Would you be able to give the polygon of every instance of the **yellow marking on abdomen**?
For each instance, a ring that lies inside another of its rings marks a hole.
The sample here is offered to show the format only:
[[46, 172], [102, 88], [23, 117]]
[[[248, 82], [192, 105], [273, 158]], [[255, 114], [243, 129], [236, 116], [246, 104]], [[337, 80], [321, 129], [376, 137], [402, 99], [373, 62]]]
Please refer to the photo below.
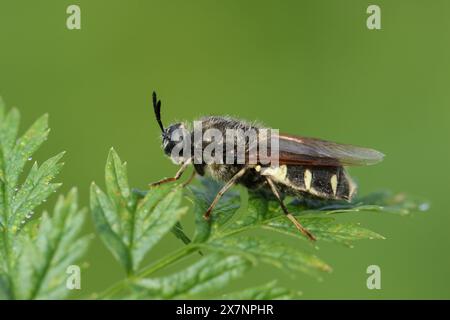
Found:
[[333, 175], [330, 180], [330, 182], [334, 196], [336, 196], [337, 190], [338, 181], [337, 179], [337, 175]]
[[278, 181], [283, 182], [285, 181], [287, 174], [287, 166], [285, 165], [283, 165], [279, 167], [268, 167], [262, 168], [260, 169], [261, 173], [261, 175], [268, 176], [269, 176]]
[[312, 179], [312, 175], [311, 171], [307, 169], [304, 173], [304, 177], [305, 189], [308, 190], [311, 188]]

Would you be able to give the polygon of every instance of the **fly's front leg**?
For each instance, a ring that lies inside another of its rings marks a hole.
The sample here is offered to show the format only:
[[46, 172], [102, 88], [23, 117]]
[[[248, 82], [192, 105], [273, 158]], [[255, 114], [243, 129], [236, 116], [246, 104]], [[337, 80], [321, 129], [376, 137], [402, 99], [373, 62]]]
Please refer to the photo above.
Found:
[[296, 226], [296, 228], [311, 240], [314, 241], [316, 240], [315, 236], [300, 224], [297, 220], [288, 210], [283, 201], [275, 184], [268, 176], [265, 177], [273, 193], [277, 199], [283, 211], [286, 215], [289, 220]]
[[158, 186], [165, 183], [177, 181], [182, 175], [188, 166], [189, 166], [190, 162], [187, 162], [183, 164], [177, 172], [174, 177], [166, 178], [156, 182], [149, 184], [150, 187]]
[[207, 220], [208, 220], [210, 216], [212, 211], [216, 205], [217, 203], [227, 190], [231, 188], [236, 182], [237, 180], [243, 176], [248, 168], [244, 167], [233, 176], [222, 188], [218, 193], [209, 207], [205, 213], [203, 217]]

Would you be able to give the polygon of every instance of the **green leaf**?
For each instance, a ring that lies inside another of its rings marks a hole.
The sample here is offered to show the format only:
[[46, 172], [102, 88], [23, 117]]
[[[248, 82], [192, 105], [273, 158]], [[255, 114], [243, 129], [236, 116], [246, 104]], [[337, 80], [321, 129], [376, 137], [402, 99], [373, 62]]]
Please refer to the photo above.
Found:
[[77, 193], [74, 188], [66, 197], [60, 196], [55, 206], [52, 217], [47, 214], [43, 215], [39, 228], [38, 234], [35, 238], [27, 237], [23, 238], [23, 249], [19, 258], [17, 271], [14, 276], [15, 282], [16, 297], [22, 299], [60, 299], [67, 296], [70, 292], [66, 287], [66, 281], [67, 277], [66, 270], [83, 256], [88, 246], [88, 237], [79, 237], [85, 217], [85, 211], [79, 209], [77, 203]]
[[290, 208], [296, 211], [301, 211], [301, 215], [308, 215], [320, 213], [331, 214], [361, 212], [363, 211], [381, 213], [390, 213], [402, 215], [407, 215], [413, 212], [424, 212], [429, 210], [430, 204], [426, 201], [414, 198], [404, 193], [395, 193], [388, 191], [379, 191], [364, 196], [360, 196], [354, 199], [351, 203], [340, 201], [336, 201], [313, 199], [309, 199], [295, 200]]
[[271, 217], [269, 207], [269, 201], [259, 193], [250, 191], [248, 193], [247, 209], [245, 213], [230, 225], [227, 229], [228, 232], [252, 227], [257, 225], [266, 219]]
[[[17, 109], [13, 109], [6, 114], [4, 105], [1, 100], [0, 105], [0, 296], [9, 299], [29, 297], [33, 298], [47, 296], [62, 297], [67, 295], [67, 289], [59, 295], [55, 295], [54, 282], [47, 282], [47, 279], [55, 279], [56, 275], [51, 273], [57, 271], [58, 262], [54, 259], [60, 259], [60, 255], [64, 254], [65, 261], [74, 261], [83, 253], [84, 241], [76, 240], [80, 248], [75, 248], [68, 245], [62, 245], [51, 236], [55, 234], [61, 235], [60, 240], [66, 237], [75, 241], [73, 233], [77, 234], [78, 226], [82, 218], [73, 219], [72, 228], [55, 222], [45, 214], [41, 221], [34, 218], [34, 210], [45, 201], [61, 184], [52, 182], [63, 166], [60, 162], [63, 152], [46, 161], [39, 167], [36, 161], [23, 179], [22, 173], [27, 163], [35, 152], [47, 138], [49, 132], [47, 114], [41, 117], [18, 139], [20, 115]], [[62, 247], [61, 251], [56, 251], [56, 247], [49, 248], [45, 246], [54, 246], [56, 242]], [[72, 193], [69, 201], [76, 201], [76, 196]], [[65, 228], [67, 234], [63, 238], [61, 234]], [[23, 185], [18, 185], [21, 179], [24, 180]], [[78, 249], [72, 253], [70, 249]], [[40, 269], [44, 264], [46, 268]], [[18, 275], [24, 275], [23, 279]]]
[[[4, 165], [7, 166], [7, 157], [12, 154], [12, 150], [16, 142], [17, 134], [19, 129], [20, 119], [20, 115], [18, 110], [14, 108], [9, 112], [3, 120], [0, 126], [0, 135], [2, 138], [0, 142], [3, 153], [5, 156], [5, 161]], [[4, 173], [6, 180], [6, 172], [2, 172]]]
[[153, 188], [142, 198], [130, 190], [127, 177], [126, 165], [122, 163], [116, 152], [112, 148], [108, 157], [105, 172], [107, 195], [93, 183], [91, 187], [91, 210], [95, 226], [102, 240], [115, 257], [122, 265], [128, 274], [132, 274], [138, 269], [141, 262], [145, 256], [163, 236], [171, 230], [186, 211], [187, 207], [181, 207], [182, 193], [180, 188], [175, 185], [164, 185]]
[[[230, 233], [241, 232], [253, 228], [260, 228], [292, 236], [296, 237], [303, 240], [308, 240], [297, 229], [285, 216], [277, 206], [269, 205], [269, 201], [255, 193], [249, 193], [248, 205], [246, 214], [241, 217], [232, 224], [227, 230]], [[316, 236], [317, 240], [320, 240], [342, 244], [351, 247], [353, 241], [365, 239], [385, 239], [381, 235], [362, 227], [356, 223], [336, 223], [336, 219], [329, 217], [312, 217], [301, 215], [298, 218], [299, 222]]]
[[147, 252], [167, 233], [171, 230], [180, 219], [187, 211], [186, 207], [180, 207], [182, 198], [182, 192], [180, 187], [166, 186], [158, 186], [155, 190], [151, 190], [138, 206], [136, 213], [136, 227], [132, 252], [134, 260], [135, 271]]
[[121, 228], [120, 232], [123, 236], [124, 243], [130, 246], [133, 235], [133, 225], [134, 219], [133, 215], [136, 203], [136, 198], [131, 193], [129, 188], [126, 167], [126, 163], [122, 163], [114, 149], [111, 149], [110, 153], [109, 153], [105, 169], [105, 179], [108, 197], [116, 209], [115, 215], [108, 215], [108, 217], [111, 221], [113, 225]]
[[[194, 203], [196, 218], [196, 231], [194, 241], [189, 243], [186, 249], [163, 258], [148, 269], [152, 273], [178, 260], [186, 255], [199, 250], [212, 254], [241, 257], [249, 261], [266, 263], [293, 276], [302, 272], [320, 279], [323, 272], [331, 272], [331, 267], [313, 254], [291, 247], [280, 241], [272, 241], [265, 237], [241, 235], [246, 232], [258, 228], [288, 235], [304, 240], [305, 238], [283, 214], [278, 203], [258, 192], [250, 191], [247, 203], [241, 204], [238, 192], [229, 192], [220, 200], [214, 211], [210, 221], [204, 221], [203, 215], [222, 185], [209, 179], [201, 179], [201, 185], [191, 187], [187, 197]], [[344, 212], [357, 212], [361, 210], [380, 210], [384, 212], [393, 211], [394, 207], [414, 209], [414, 200], [409, 203], [401, 199], [383, 196], [376, 202], [373, 198], [355, 203], [350, 203], [308, 200], [304, 199], [288, 205], [290, 211], [297, 216], [299, 221], [315, 235], [319, 241], [326, 241], [351, 246], [353, 241], [364, 239], [384, 239], [381, 235], [362, 227], [357, 223], [340, 222], [326, 214]], [[190, 279], [193, 275], [180, 272], [165, 278], [138, 280], [141, 297], [160, 298], [170, 298], [191, 297], [192, 293], [169, 283], [190, 281], [191, 287], [195, 285], [195, 279]], [[298, 292], [277, 286], [274, 281], [265, 285], [225, 295], [227, 299], [291, 299], [298, 296]], [[238, 217], [233, 216], [241, 206], [243, 210]], [[180, 280], [182, 274], [188, 279]]]
[[200, 179], [202, 186], [198, 187], [194, 186], [189, 187], [190, 192], [187, 194], [189, 199], [194, 203], [194, 207], [196, 227], [196, 233], [193, 242], [198, 243], [207, 241], [211, 234], [219, 232], [229, 222], [240, 206], [240, 194], [234, 191], [228, 191], [217, 204], [208, 221], [203, 218], [204, 214], [223, 185], [211, 179], [202, 179]]
[[6, 273], [2, 272], [0, 272], [0, 300], [6, 300], [11, 298], [11, 292], [10, 281]]
[[[178, 221], [171, 230], [175, 237], [181, 240], [184, 244], [188, 244], [192, 242], [190, 238], [184, 231], [182, 226], [180, 222]], [[148, 191], [143, 191], [135, 188], [131, 190], [136, 196], [138, 200], [145, 198], [145, 197], [148, 193]]]
[[32, 154], [36, 151], [47, 137], [49, 130], [47, 126], [47, 121], [48, 117], [46, 115], [37, 120], [26, 132], [22, 137], [16, 140], [20, 118], [19, 112], [15, 109], [12, 109], [0, 124], [0, 223], [14, 232], [18, 230], [22, 221], [26, 221], [32, 211], [61, 185], [50, 183], [54, 177], [58, 174], [61, 168], [62, 164], [58, 163], [64, 153], [62, 153], [47, 161], [39, 169], [37, 163], [32, 167], [24, 183], [20, 188], [17, 184], [26, 162], [31, 159]]
[[301, 295], [301, 293], [287, 288], [278, 286], [276, 281], [272, 281], [268, 283], [260, 286], [259, 286], [242, 290], [237, 292], [230, 293], [223, 296], [222, 299], [233, 300], [289, 300], [297, 298]]
[[33, 154], [47, 138], [49, 132], [48, 125], [48, 115], [44, 115], [35, 122], [16, 143], [13, 149], [9, 154], [6, 172], [6, 180], [10, 185], [15, 186], [24, 167], [27, 161], [31, 160]]
[[218, 290], [230, 281], [239, 277], [252, 265], [249, 261], [239, 256], [230, 255], [226, 256], [216, 254], [205, 257], [182, 271], [166, 277], [150, 279], [143, 279], [136, 282], [140, 291], [139, 296], [144, 297], [166, 299], [183, 299], [196, 297], [200, 295]]
[[132, 263], [128, 248], [123, 241], [119, 228], [120, 226], [120, 221], [116, 219], [117, 215], [116, 210], [108, 198], [99, 187], [97, 187], [94, 183], [91, 185], [90, 200], [91, 212], [96, 230], [100, 238], [116, 259], [120, 262], [127, 272], [131, 272], [132, 268]]
[[63, 152], [44, 162], [41, 167], [38, 167], [37, 162], [35, 162], [21, 188], [17, 192], [11, 203], [11, 212], [12, 216], [9, 222], [9, 227], [14, 230], [19, 229], [21, 224], [25, 221], [30, 218], [33, 213], [32, 210], [42, 203], [54, 192], [59, 188], [61, 184], [51, 182], [61, 170], [63, 163], [59, 162], [65, 153]]
[[[336, 223], [334, 219], [329, 217], [305, 218], [307, 217], [298, 219], [301, 224], [316, 236], [317, 240], [338, 243], [351, 247], [353, 241], [367, 239], [384, 239], [384, 237], [375, 232], [362, 227], [356, 223]], [[279, 217], [265, 221], [260, 225], [262, 228], [296, 237], [303, 240], [307, 240], [305, 238], [290, 221], [283, 216], [279, 216]]]
[[407, 215], [413, 212], [424, 212], [429, 210], [430, 204], [425, 200], [412, 197], [404, 193], [394, 193], [387, 191], [379, 191], [381, 192], [376, 192], [363, 197], [357, 198], [355, 201], [355, 208], [362, 210], [374, 211], [392, 213], [403, 215]]
[[299, 272], [303, 272], [316, 277], [320, 279], [320, 272], [331, 272], [331, 267], [314, 255], [305, 253], [287, 246], [284, 243], [270, 240], [260, 237], [238, 236], [220, 238], [200, 246], [214, 251], [218, 251], [235, 255], [237, 254], [266, 263], [280, 269], [287, 271], [290, 275], [294, 275]]

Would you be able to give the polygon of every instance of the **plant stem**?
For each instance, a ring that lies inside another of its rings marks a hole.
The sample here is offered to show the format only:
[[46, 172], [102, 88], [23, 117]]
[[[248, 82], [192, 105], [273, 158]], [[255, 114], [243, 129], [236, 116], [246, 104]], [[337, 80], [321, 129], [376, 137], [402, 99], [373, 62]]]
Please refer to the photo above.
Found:
[[197, 250], [197, 246], [193, 244], [189, 244], [182, 248], [163, 258], [154, 264], [142, 270], [137, 274], [136, 278], [141, 278], [149, 275], [175, 262]]
[[112, 296], [117, 293], [121, 290], [128, 284], [136, 280], [137, 279], [145, 277], [173, 263], [174, 263], [188, 255], [197, 250], [197, 245], [191, 244], [183, 247], [184, 248], [179, 249], [164, 257], [155, 263], [143, 269], [139, 272], [134, 275], [127, 278], [123, 280], [118, 282], [98, 295], [96, 298], [101, 299], [106, 299]]

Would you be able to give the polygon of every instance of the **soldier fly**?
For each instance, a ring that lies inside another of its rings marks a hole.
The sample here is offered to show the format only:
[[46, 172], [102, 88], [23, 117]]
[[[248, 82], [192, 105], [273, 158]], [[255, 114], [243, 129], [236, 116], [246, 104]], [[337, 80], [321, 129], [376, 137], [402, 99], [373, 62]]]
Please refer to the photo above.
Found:
[[[351, 201], [356, 191], [356, 185], [345, 169], [346, 166], [370, 165], [378, 163], [383, 159], [384, 155], [376, 150], [312, 138], [283, 134], [278, 134], [277, 166], [261, 162], [259, 157], [255, 164], [248, 161], [248, 152], [250, 148], [247, 140], [244, 141], [247, 154], [243, 163], [208, 163], [204, 161], [194, 162], [191, 151], [187, 156], [174, 155], [173, 151], [177, 144], [173, 138], [176, 131], [182, 129], [188, 132], [188, 138], [187, 148], [194, 148], [194, 144], [190, 142], [194, 134], [185, 123], [177, 123], [164, 128], [161, 119], [161, 102], [153, 91], [153, 106], [157, 122], [162, 132], [162, 146], [164, 151], [180, 168], [174, 177], [164, 179], [149, 185], [156, 186], [164, 183], [178, 180], [191, 164], [194, 168], [193, 173], [185, 184], [189, 183], [197, 173], [201, 176], [208, 175], [215, 179], [225, 183], [214, 199], [205, 213], [203, 218], [208, 219], [217, 203], [226, 191], [236, 184], [240, 184], [249, 189], [257, 189], [271, 193], [275, 196], [287, 218], [293, 223], [298, 230], [311, 240], [315, 240], [314, 235], [301, 225], [297, 220], [288, 210], [283, 201], [284, 196], [303, 197], [310, 197], [323, 199]], [[229, 117], [217, 116], [207, 116], [198, 120], [202, 126], [202, 133], [211, 128], [225, 135], [227, 129], [262, 132], [260, 125]], [[200, 146], [203, 150], [210, 140], [202, 138]]]

